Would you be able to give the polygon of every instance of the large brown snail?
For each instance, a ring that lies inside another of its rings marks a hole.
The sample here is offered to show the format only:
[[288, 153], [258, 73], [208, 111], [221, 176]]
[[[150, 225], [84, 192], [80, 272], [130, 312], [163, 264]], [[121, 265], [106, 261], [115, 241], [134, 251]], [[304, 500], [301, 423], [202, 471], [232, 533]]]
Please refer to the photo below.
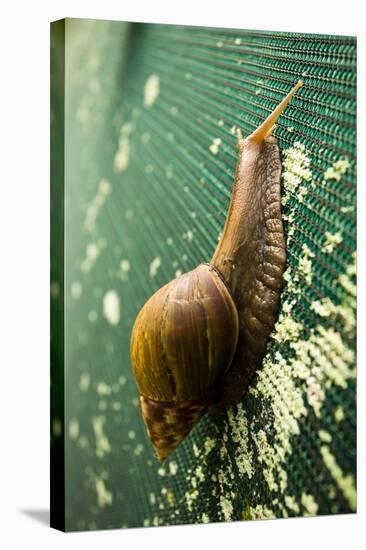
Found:
[[280, 191], [281, 161], [276, 138], [271, 135], [277, 118], [303, 82], [299, 81], [266, 120], [246, 140], [238, 133], [238, 158], [232, 196], [224, 229], [216, 250], [211, 260], [178, 277], [157, 291], [146, 303], [137, 316], [131, 336], [131, 361], [140, 395], [141, 412], [158, 459], [163, 460], [179, 445], [210, 405], [225, 406], [240, 399], [248, 386], [265, 353], [268, 337], [275, 323], [286, 260], [285, 242], [281, 214]]

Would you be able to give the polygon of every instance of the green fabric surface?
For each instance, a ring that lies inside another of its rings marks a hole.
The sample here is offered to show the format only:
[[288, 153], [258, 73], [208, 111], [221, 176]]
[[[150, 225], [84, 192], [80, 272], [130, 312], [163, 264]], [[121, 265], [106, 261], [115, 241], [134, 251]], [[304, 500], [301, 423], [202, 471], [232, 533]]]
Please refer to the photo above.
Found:
[[[350, 37], [82, 20], [65, 20], [65, 263], [64, 280], [57, 267], [55, 235], [51, 263], [51, 307], [65, 310], [64, 375], [65, 406], [57, 402], [52, 409], [52, 446], [64, 445], [66, 531], [239, 520], [354, 512], [356, 508], [356, 359], [355, 336], [356, 282], [356, 38]], [[236, 161], [236, 127], [248, 136], [301, 77], [305, 83], [279, 120], [275, 132], [281, 150], [283, 169], [283, 215], [288, 253], [288, 263], [278, 322], [270, 338], [265, 359], [243, 400], [220, 417], [207, 413], [180, 447], [162, 465], [156, 460], [138, 408], [138, 396], [129, 361], [130, 332], [137, 312], [152, 293], [180, 273], [210, 259], [224, 225]], [[52, 113], [53, 133], [62, 122], [62, 89], [56, 86], [61, 64], [53, 63]], [[63, 388], [59, 347], [60, 327], [53, 323], [53, 397]], [[54, 174], [62, 176], [62, 162], [53, 149]], [[52, 202], [53, 222], [62, 209], [61, 200]]]

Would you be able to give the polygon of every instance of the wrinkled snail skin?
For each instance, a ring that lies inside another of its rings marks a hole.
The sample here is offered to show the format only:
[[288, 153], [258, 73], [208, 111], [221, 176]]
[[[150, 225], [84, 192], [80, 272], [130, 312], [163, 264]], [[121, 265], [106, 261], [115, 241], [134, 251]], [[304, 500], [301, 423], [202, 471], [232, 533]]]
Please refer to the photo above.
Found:
[[301, 80], [261, 125], [246, 139], [238, 136], [238, 157], [231, 200], [223, 232], [211, 262], [178, 277], [157, 291], [144, 305], [136, 319], [131, 338], [131, 361], [140, 395], [141, 412], [157, 456], [161, 460], [165, 459], [183, 440], [210, 405], [221, 408], [239, 400], [246, 390], [265, 353], [268, 337], [276, 321], [286, 259], [285, 240], [281, 216], [280, 187], [281, 168], [280, 153], [277, 141], [271, 134], [276, 120], [302, 83]]
[[211, 261], [224, 278], [236, 305], [239, 317], [239, 335], [237, 348], [230, 369], [221, 386], [215, 404], [216, 408], [223, 408], [241, 399], [251, 381], [265, 354], [268, 338], [277, 319], [279, 301], [283, 283], [283, 275], [286, 265], [286, 247], [281, 212], [281, 166], [280, 151], [275, 137], [271, 135], [278, 117], [299, 88], [304, 84], [300, 80], [271, 114], [247, 139], [243, 139], [240, 132], [238, 138], [238, 157], [231, 200], [225, 225], [221, 238]]
[[[211, 262], [222, 274], [227, 283], [237, 308], [240, 322], [238, 344], [230, 370], [221, 387], [218, 404], [225, 406], [240, 399], [248, 386], [256, 369], [260, 364], [266, 349], [267, 340], [276, 320], [279, 301], [286, 261], [285, 241], [281, 216], [280, 191], [281, 166], [279, 150], [275, 137], [266, 137], [262, 143], [258, 144], [249, 140], [239, 140], [239, 157], [236, 172], [232, 200], [225, 228], [220, 242]], [[235, 231], [230, 229], [235, 226]]]

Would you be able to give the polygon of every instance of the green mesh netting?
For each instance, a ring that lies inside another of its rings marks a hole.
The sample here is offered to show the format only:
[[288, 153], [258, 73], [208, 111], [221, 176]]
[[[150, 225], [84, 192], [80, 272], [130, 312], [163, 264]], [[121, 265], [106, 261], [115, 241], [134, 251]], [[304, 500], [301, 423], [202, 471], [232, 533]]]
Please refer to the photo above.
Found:
[[[352, 512], [356, 509], [355, 402], [355, 213], [356, 39], [350, 37], [185, 27], [67, 19], [65, 26], [65, 278], [60, 272], [60, 232], [53, 235], [51, 288], [54, 319], [65, 309], [64, 348], [61, 324], [53, 322], [53, 371], [52, 438], [55, 465], [65, 451], [65, 529], [76, 530], [175, 524]], [[305, 83], [282, 116], [275, 131], [281, 149], [283, 164], [283, 215], [287, 235], [288, 263], [279, 317], [262, 366], [243, 401], [220, 417], [207, 414], [175, 453], [162, 465], [156, 461], [138, 409], [138, 396], [129, 363], [130, 332], [136, 314], [148, 297], [174, 276], [210, 259], [224, 224], [236, 160], [236, 127], [248, 135], [267, 115], [300, 77]], [[53, 136], [61, 133], [63, 110], [62, 70], [63, 57], [57, 44], [53, 50]], [[53, 185], [62, 185], [63, 161], [60, 149], [52, 151]], [[54, 226], [64, 203], [54, 193], [52, 213]], [[63, 352], [65, 377], [62, 382]]]

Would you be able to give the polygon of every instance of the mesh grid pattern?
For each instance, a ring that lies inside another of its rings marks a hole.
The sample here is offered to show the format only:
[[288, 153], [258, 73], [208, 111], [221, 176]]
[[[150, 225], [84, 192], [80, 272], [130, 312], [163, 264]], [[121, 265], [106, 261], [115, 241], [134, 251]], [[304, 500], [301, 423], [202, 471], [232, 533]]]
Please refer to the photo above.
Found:
[[[356, 40], [351, 37], [70, 20], [66, 22], [65, 169], [65, 412], [64, 431], [54, 430], [53, 441], [64, 436], [66, 471], [66, 529], [73, 530], [160, 525], [353, 512], [356, 506], [355, 405], [355, 373], [356, 79]], [[272, 334], [264, 362], [243, 401], [218, 417], [208, 412], [178, 449], [162, 466], [156, 461], [142, 422], [129, 361], [129, 335], [138, 310], [152, 293], [172, 278], [211, 258], [225, 221], [236, 161], [236, 127], [246, 136], [257, 127], [300, 77], [305, 83], [279, 120], [275, 131], [283, 158], [283, 212], [289, 260], [278, 322]]]

